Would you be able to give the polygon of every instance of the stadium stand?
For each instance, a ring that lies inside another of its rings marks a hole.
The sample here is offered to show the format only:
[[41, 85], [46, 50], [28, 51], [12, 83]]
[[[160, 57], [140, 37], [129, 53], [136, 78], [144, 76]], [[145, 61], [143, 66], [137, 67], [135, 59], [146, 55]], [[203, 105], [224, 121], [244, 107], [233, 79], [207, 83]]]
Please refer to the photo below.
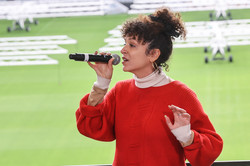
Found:
[[219, 7], [223, 6], [227, 8], [228, 9], [237, 9], [250, 8], [250, 1], [246, 0], [209, 0], [211, 1], [205, 0], [154, 0], [156, 1], [148, 0], [134, 0], [130, 7], [131, 8], [128, 13], [131, 14], [146, 13], [150, 13], [154, 12], [157, 8], [164, 6], [170, 7], [172, 10], [182, 12], [187, 11], [191, 11], [212, 10], [216, 10], [219, 5]]
[[100, 15], [111, 14], [126, 13], [128, 12], [128, 8], [115, 0], [71, 0], [73, 1], [65, 0], [60, 1], [58, 0], [46, 0], [42, 1], [36, 0], [38, 1], [32, 0], [34, 1], [0, 1], [0, 19], [14, 20], [13, 21], [12, 27], [7, 27], [7, 31], [10, 32], [14, 30], [23, 30], [30, 31], [30, 26], [24, 23], [33, 23], [38, 24], [38, 21], [33, 19], [36, 18], [59, 17], [85, 16], [88, 15]]
[[126, 13], [129, 9], [117, 1], [113, 0], [74, 0], [70, 1], [66, 0], [58, 1], [60, 0], [45, 0], [43, 1], [0, 1], [0, 19], [8, 19], [10, 20], [22, 17], [26, 18], [29, 16], [36, 18], [55, 17], [62, 17], [77, 16], [96, 15], [115, 14], [122, 13]]

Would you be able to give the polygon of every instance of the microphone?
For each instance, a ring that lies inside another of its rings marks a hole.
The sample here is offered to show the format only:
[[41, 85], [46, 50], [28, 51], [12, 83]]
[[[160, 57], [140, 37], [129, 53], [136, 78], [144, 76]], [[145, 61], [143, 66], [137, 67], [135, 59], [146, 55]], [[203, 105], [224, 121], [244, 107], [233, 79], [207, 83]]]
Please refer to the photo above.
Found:
[[108, 55], [97, 55], [85, 53], [79, 54], [80, 53], [77, 53], [73, 54], [69, 54], [69, 59], [72, 59], [76, 61], [80, 61], [97, 62], [101, 62], [108, 63], [108, 61], [112, 58], [114, 58], [114, 61], [111, 63], [114, 65], [116, 65], [120, 63], [120, 56], [116, 54]]

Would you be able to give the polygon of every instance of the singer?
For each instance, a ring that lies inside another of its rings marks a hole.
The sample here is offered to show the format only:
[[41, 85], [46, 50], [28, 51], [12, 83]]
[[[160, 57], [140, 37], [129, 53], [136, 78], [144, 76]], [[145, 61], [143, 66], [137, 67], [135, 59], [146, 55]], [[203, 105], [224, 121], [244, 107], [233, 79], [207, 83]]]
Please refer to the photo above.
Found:
[[135, 74], [132, 79], [117, 82], [115, 86], [108, 91], [109, 85], [111, 81], [113, 72], [112, 59], [106, 64], [98, 62], [94, 63], [88, 62], [89, 66], [94, 69], [97, 75], [97, 80], [94, 84], [91, 92], [83, 97], [80, 102], [80, 105], [76, 112], [77, 127], [80, 133], [95, 140], [106, 141], [111, 141], [116, 140], [116, 149], [113, 166], [185, 166], [186, 158], [192, 166], [210, 166], [222, 151], [223, 144], [223, 140], [215, 130], [207, 115], [204, 111], [195, 93], [182, 82], [173, 79], [166, 75], [162, 68], [168, 68], [167, 62], [172, 54], [173, 44], [174, 39], [180, 37], [185, 38], [186, 34], [185, 28], [179, 13], [175, 13], [166, 8], [160, 8], [150, 15], [141, 15], [136, 18], [127, 20], [123, 25], [121, 30], [125, 43], [121, 51], [123, 62], [123, 71]]

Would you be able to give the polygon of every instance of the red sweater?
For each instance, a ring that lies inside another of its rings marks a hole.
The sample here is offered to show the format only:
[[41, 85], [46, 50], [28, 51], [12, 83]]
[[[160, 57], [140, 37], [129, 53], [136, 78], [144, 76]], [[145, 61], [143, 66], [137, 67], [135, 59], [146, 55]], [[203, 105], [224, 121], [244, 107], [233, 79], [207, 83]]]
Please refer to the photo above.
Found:
[[[208, 117], [205, 113], [195, 93], [182, 83], [178, 81], [175, 81], [160, 87], [153, 87], [142, 89], [136, 87], [133, 79], [125, 81], [119, 82], [106, 94], [103, 102], [94, 107], [87, 105], [88, 95], [84, 96], [80, 102], [80, 106], [76, 112], [77, 126], [80, 133], [91, 138], [102, 141], [111, 141], [116, 140], [116, 151], [113, 166], [184, 166], [187, 158], [192, 166], [207, 166], [211, 165], [221, 152], [223, 143], [222, 139], [216, 132]], [[191, 128], [194, 133], [194, 140], [192, 144], [184, 148], [180, 144], [168, 127], [163, 116], [167, 114], [173, 122], [173, 112], [167, 107], [172, 104], [184, 109], [191, 115]]]

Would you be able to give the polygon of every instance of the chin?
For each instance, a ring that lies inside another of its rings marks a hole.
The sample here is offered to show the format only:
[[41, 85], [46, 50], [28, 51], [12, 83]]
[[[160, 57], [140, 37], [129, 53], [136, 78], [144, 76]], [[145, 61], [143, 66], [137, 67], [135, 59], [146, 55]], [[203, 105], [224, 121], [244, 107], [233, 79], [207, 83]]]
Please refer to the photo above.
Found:
[[127, 65], [123, 65], [123, 71], [125, 72], [129, 72], [133, 73], [137, 68], [133, 67], [135, 66]]
[[129, 68], [123, 67], [123, 71], [126, 72], [131, 72], [131, 70], [127, 69]]
[[129, 72], [128, 71], [127, 69], [123, 67], [123, 71], [125, 72]]

